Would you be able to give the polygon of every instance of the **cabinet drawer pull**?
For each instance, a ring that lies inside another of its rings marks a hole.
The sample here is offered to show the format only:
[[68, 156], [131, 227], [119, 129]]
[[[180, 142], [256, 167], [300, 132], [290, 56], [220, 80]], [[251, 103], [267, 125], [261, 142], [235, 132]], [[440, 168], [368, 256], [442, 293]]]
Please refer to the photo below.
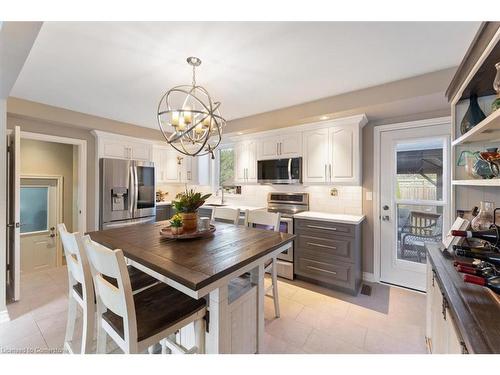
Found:
[[337, 272], [325, 270], [323, 269], [311, 266], [306, 266], [306, 268], [317, 271], [319, 271], [335, 275], [337, 275]]
[[308, 228], [322, 229], [327, 230], [336, 231], [337, 229], [338, 228], [332, 227], [332, 228], [321, 226], [311, 225], [307, 225]]
[[334, 246], [330, 246], [316, 243], [311, 242], [307, 242], [308, 246], [309, 245], [320, 247], [327, 248], [335, 250], [338, 248]]

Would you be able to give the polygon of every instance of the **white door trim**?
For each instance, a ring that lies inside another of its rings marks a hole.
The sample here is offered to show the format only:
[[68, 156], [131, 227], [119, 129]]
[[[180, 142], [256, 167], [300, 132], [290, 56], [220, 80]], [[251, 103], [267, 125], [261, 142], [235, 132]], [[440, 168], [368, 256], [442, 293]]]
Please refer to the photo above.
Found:
[[[63, 176], [59, 175], [30, 174], [21, 174], [20, 179], [24, 179], [45, 180], [57, 180], [57, 189], [56, 187], [57, 195], [57, 207], [58, 209], [56, 215], [56, 224], [62, 223], [63, 215], [64, 201], [63, 197], [64, 193], [64, 181]], [[59, 239], [59, 237], [57, 234], [56, 249], [56, 267], [59, 267], [63, 265], [62, 258], [62, 245]], [[21, 185], [22, 187], [22, 180]]]
[[87, 223], [86, 219], [87, 207], [87, 141], [85, 140], [52, 135], [22, 131], [21, 132], [21, 139], [27, 139], [51, 142], [74, 145], [78, 146], [78, 208], [81, 212], [78, 222], [78, 232], [83, 233], [87, 232]]
[[[373, 166], [374, 175], [373, 192], [373, 215], [372, 219], [374, 224], [373, 226], [374, 230], [373, 236], [374, 240], [373, 274], [375, 282], [380, 282], [380, 269], [381, 265], [380, 242], [380, 162], [380, 141], [383, 132], [404, 129], [418, 128], [423, 127], [437, 125], [450, 124], [451, 120], [450, 116], [393, 124], [374, 126], [374, 143]], [[451, 185], [449, 172], [447, 175], [447, 179], [444, 183]], [[449, 214], [451, 217], [451, 212]]]

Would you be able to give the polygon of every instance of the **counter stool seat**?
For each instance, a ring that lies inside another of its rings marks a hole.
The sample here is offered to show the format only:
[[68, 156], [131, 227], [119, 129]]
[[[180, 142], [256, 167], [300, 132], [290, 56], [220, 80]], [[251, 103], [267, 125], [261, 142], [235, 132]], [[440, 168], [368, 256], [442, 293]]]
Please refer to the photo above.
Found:
[[[137, 326], [137, 336], [139, 341], [155, 335], [167, 329], [206, 307], [206, 303], [204, 299], [196, 300], [177, 290], [165, 284], [159, 284], [134, 295], [134, 303], [136, 312]], [[119, 316], [108, 309], [102, 316], [105, 321], [124, 339], [123, 319]]]

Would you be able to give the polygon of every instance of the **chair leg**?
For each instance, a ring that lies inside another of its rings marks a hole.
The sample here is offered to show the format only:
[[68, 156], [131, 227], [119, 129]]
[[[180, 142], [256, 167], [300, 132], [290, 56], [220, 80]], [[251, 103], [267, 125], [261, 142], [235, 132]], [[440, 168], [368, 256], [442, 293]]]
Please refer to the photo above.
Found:
[[97, 344], [96, 353], [101, 354], [106, 354], [107, 336], [107, 334], [103, 327], [99, 318], [97, 330]]
[[195, 339], [195, 344], [198, 348], [197, 353], [200, 354], [205, 354], [205, 320], [206, 319], [202, 318], [194, 321]]
[[277, 272], [277, 259], [273, 257], [272, 263], [272, 267], [271, 274], [272, 278], [273, 298], [275, 310], [275, 314], [276, 318], [279, 318], [280, 316], [279, 300], [278, 293]]
[[71, 343], [73, 339], [77, 312], [77, 302], [72, 296], [70, 290], [70, 294], [68, 302], [68, 310], [66, 330], [65, 336], [64, 347], [68, 352], [71, 352]]
[[85, 308], [83, 310], [83, 328], [82, 332], [81, 353], [83, 354], [87, 354], [91, 352], [94, 337], [95, 325], [95, 311], [86, 311], [89, 309]]

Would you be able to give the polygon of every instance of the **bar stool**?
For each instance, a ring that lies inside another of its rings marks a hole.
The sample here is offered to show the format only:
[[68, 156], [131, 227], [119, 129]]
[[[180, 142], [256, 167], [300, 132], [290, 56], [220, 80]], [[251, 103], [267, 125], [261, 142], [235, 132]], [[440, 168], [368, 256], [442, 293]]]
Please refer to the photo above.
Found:
[[[278, 213], [274, 213], [260, 210], [250, 211], [246, 210], [245, 222], [245, 226], [252, 227], [260, 227], [258, 226], [272, 227], [275, 232], [279, 232], [281, 215]], [[278, 319], [280, 315], [278, 291], [277, 276], [277, 258], [273, 257], [265, 266], [265, 272], [271, 273], [271, 285], [266, 289], [266, 295], [273, 299], [275, 311], [275, 315]], [[272, 290], [272, 295], [267, 295], [267, 293]]]
[[[140, 353], [160, 342], [175, 348], [180, 347], [174, 342], [169, 343], [169, 337], [181, 328], [194, 322], [196, 347], [188, 352], [204, 353], [206, 303], [204, 299], [196, 300], [173, 288], [163, 283], [158, 284], [136, 294], [132, 293], [131, 283], [122, 249], [110, 250], [92, 241], [89, 236], [83, 236], [81, 240], [91, 265], [94, 286], [96, 290], [98, 323], [97, 336], [97, 353], [105, 353], [107, 334], [126, 353]], [[109, 277], [117, 280], [116, 286], [108, 282]]]
[[[63, 349], [70, 353], [74, 352], [71, 345], [73, 339], [77, 314], [77, 304], [81, 307], [83, 314], [83, 323], [81, 353], [90, 353], [94, 337], [95, 315], [96, 308], [95, 301], [95, 296], [90, 265], [85, 252], [80, 250], [77, 239], [77, 233], [69, 233], [66, 228], [65, 224], [57, 224], [58, 229], [65, 255], [68, 271], [69, 294], [68, 299], [68, 313], [66, 331]], [[137, 292], [145, 289], [155, 284], [159, 283], [159, 281], [143, 272], [131, 266], [128, 266], [129, 272], [131, 276], [132, 289]], [[116, 280], [109, 279], [110, 283], [116, 283]]]
[[233, 223], [234, 225], [238, 225], [239, 224], [240, 214], [240, 210], [238, 207], [237, 209], [225, 207], [215, 207], [212, 211], [212, 221], [219, 221]]

